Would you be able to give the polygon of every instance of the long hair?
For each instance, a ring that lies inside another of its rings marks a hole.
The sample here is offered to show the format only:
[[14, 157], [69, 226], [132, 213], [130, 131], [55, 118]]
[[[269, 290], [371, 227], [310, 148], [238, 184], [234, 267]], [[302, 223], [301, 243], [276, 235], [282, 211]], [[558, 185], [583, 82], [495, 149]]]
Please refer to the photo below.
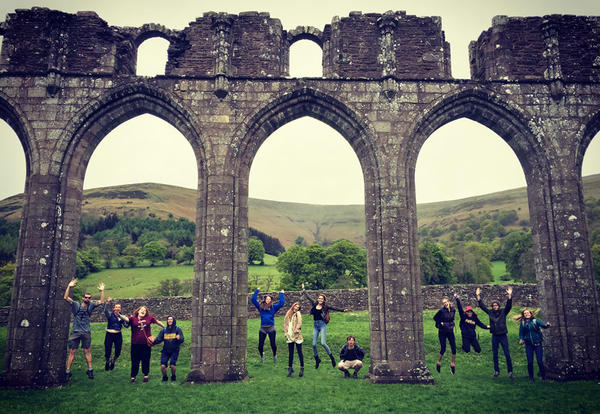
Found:
[[[270, 309], [273, 305], [273, 297], [270, 295], [267, 294], [263, 295], [262, 299], [259, 305], [261, 309], [266, 310]], [[272, 298], [271, 299], [270, 303], [267, 304], [266, 299], [268, 297]]]
[[327, 309], [327, 296], [323, 293], [322, 293], [317, 296], [317, 300], [315, 304], [315, 307], [318, 303], [318, 297], [321, 296], [323, 297], [322, 310], [322, 311], [326, 311]]
[[515, 316], [512, 318], [514, 321], [523, 323], [526, 319], [524, 315], [525, 311], [529, 311], [531, 315], [531, 320], [534, 320], [536, 315], [539, 311], [539, 309], [537, 309], [523, 308], [520, 313], [520, 314]]
[[295, 313], [294, 308], [297, 305], [299, 305], [299, 310], [300, 312], [301, 306], [300, 302], [294, 302], [286, 313], [285, 315], [285, 319], [291, 319], [292, 315]]
[[146, 316], [149, 316], [150, 314], [148, 307], [144, 305], [142, 305], [140, 306], [134, 310], [133, 314], [137, 319], [140, 310], [141, 308], [145, 308], [146, 310]]

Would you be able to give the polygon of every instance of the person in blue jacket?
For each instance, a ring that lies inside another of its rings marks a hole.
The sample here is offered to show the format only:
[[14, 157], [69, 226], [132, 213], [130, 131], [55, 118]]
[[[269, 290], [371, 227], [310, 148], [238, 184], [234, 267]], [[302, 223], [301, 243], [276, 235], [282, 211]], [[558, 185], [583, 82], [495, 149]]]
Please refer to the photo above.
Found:
[[158, 336], [154, 339], [153, 344], [154, 345], [164, 342], [163, 348], [161, 352], [161, 369], [163, 376], [161, 381], [167, 381], [167, 364], [170, 359], [171, 381], [176, 381], [176, 365], [181, 344], [184, 342], [184, 336], [182, 330], [176, 324], [176, 320], [174, 316], [167, 316], [167, 324], [160, 332]]
[[490, 329], [490, 326], [486, 325], [481, 322], [471, 306], [468, 306], [463, 310], [462, 306], [457, 294], [454, 294], [460, 318], [459, 326], [461, 331], [462, 343], [462, 349], [465, 353], [469, 353], [471, 346], [476, 353], [481, 353], [481, 348], [477, 338], [476, 329], [477, 325], [483, 329]]
[[[109, 295], [104, 306], [104, 313], [107, 320], [107, 324], [104, 344], [105, 346], [105, 371], [114, 370], [115, 362], [121, 354], [123, 340], [121, 331], [123, 327], [128, 327], [128, 324], [121, 315], [122, 308], [120, 303], [113, 303], [111, 312], [111, 298]], [[113, 343], [115, 349], [114, 356], [111, 358], [112, 349]]]
[[546, 376], [545, 368], [543, 362], [543, 348], [542, 344], [543, 340], [543, 335], [540, 328], [546, 329], [550, 327], [550, 323], [545, 323], [538, 319], [536, 319], [533, 311], [529, 309], [523, 309], [520, 316], [517, 318], [521, 320], [519, 331], [519, 344], [525, 344], [529, 381], [534, 382], [533, 369], [533, 354], [535, 353], [542, 380], [545, 380]]
[[446, 339], [449, 343], [451, 348], [451, 360], [450, 369], [452, 374], [455, 374], [456, 345], [455, 341], [454, 328], [455, 324], [454, 320], [455, 316], [455, 309], [451, 306], [450, 302], [447, 298], [443, 298], [442, 302], [443, 306], [434, 316], [434, 320], [438, 329], [438, 337], [440, 344], [440, 350], [436, 364], [436, 369], [439, 373], [441, 369], [441, 360], [446, 350]]
[[276, 332], [274, 318], [276, 313], [285, 303], [284, 289], [280, 291], [278, 303], [273, 303], [273, 297], [267, 294], [264, 295], [260, 303], [258, 301], [258, 297], [259, 289], [257, 288], [252, 296], [251, 301], [260, 313], [261, 321], [261, 325], [259, 331], [259, 341], [258, 348], [262, 364], [264, 361], [264, 343], [268, 334], [273, 354], [273, 361], [276, 362], [277, 358]]

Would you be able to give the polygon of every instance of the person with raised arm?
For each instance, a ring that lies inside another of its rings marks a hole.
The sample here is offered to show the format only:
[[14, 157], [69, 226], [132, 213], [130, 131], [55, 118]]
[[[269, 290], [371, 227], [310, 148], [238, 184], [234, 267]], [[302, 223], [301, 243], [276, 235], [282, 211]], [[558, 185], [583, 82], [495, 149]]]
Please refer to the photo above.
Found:
[[460, 319], [459, 328], [460, 326], [462, 341], [462, 349], [465, 353], [469, 353], [471, 346], [476, 353], [481, 353], [481, 348], [477, 338], [476, 327], [478, 326], [484, 329], [489, 329], [490, 325], [486, 325], [481, 322], [471, 306], [467, 306], [463, 311], [462, 305], [457, 294], [454, 294]]
[[315, 370], [319, 367], [321, 360], [318, 354], [317, 345], [317, 340], [320, 334], [321, 340], [321, 344], [330, 358], [333, 367], [336, 368], [336, 361], [329, 347], [326, 342], [326, 331], [330, 318], [329, 311], [332, 310], [343, 312], [347, 312], [347, 309], [342, 309], [331, 306], [327, 304], [327, 298], [325, 294], [319, 294], [316, 301], [310, 298], [306, 293], [304, 283], [301, 284], [302, 289], [301, 293], [308, 299], [312, 306], [310, 313], [313, 315], [314, 322], [313, 326], [312, 345], [315, 361]]
[[71, 368], [75, 355], [80, 343], [88, 366], [86, 373], [89, 379], [93, 379], [92, 357], [90, 348], [91, 344], [91, 335], [90, 316], [95, 307], [104, 303], [104, 291], [105, 287], [104, 283], [100, 283], [97, 288], [100, 292], [100, 301], [91, 301], [91, 293], [88, 292], [84, 293], [81, 303], [73, 300], [70, 296], [71, 289], [77, 285], [77, 279], [73, 278], [67, 285], [64, 295], [64, 300], [68, 302], [71, 306], [71, 310], [74, 316], [71, 334], [68, 339], [69, 354], [67, 359], [66, 374], [67, 382], [72, 376]]
[[481, 290], [478, 286], [476, 290], [476, 295], [479, 307], [489, 316], [489, 321], [490, 331], [492, 335], [492, 347], [494, 370], [493, 378], [497, 378], [500, 372], [498, 358], [498, 351], [499, 345], [502, 347], [506, 360], [508, 375], [511, 380], [514, 380], [512, 361], [510, 355], [508, 339], [507, 335], [508, 331], [506, 323], [506, 318], [512, 307], [512, 288], [510, 285], [506, 290], [508, 298], [504, 308], [500, 308], [499, 301], [492, 301], [492, 309], [487, 308], [481, 299]]
[[273, 354], [273, 361], [276, 362], [277, 358], [276, 332], [274, 318], [276, 313], [285, 303], [285, 297], [284, 290], [280, 291], [278, 303], [273, 303], [273, 297], [267, 294], [263, 295], [261, 302], [258, 302], [258, 298], [259, 288], [257, 288], [252, 296], [251, 301], [260, 313], [261, 323], [259, 331], [259, 338], [258, 349], [260, 356], [261, 362], [264, 363], [264, 343], [267, 336], [269, 337], [270, 344]]
[[[108, 295], [104, 308], [104, 313], [107, 320], [107, 324], [104, 344], [105, 348], [105, 371], [112, 370], [114, 369], [115, 363], [121, 353], [123, 339], [122, 336], [122, 328], [129, 326], [121, 314], [122, 308], [120, 303], [113, 303], [111, 312], [111, 297]], [[114, 344], [114, 355], [111, 359], [112, 348]]]

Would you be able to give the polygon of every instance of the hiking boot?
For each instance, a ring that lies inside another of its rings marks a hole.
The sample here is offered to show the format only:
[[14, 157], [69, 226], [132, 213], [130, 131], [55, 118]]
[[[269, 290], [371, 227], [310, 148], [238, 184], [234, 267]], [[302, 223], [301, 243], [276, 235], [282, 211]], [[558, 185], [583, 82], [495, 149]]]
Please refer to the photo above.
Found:
[[299, 373], [299, 377], [303, 377], [304, 369], [304, 367], [301, 367]]
[[494, 371], [493, 378], [498, 378], [499, 374], [499, 371]]
[[286, 376], [291, 377], [294, 371], [292, 367], [289, 367], [288, 370], [288, 375]]
[[108, 371], [110, 366], [110, 359], [106, 359], [105, 366], [105, 371]]
[[358, 378], [357, 373], [358, 372], [354, 372], [352, 376], [353, 379], [357, 379]]
[[171, 377], [171, 381], [174, 382], [176, 381], [176, 375], [172, 375]]
[[318, 369], [321, 362], [321, 360], [319, 356], [317, 354], [315, 357], [315, 369]]
[[510, 371], [508, 375], [511, 380], [514, 380], [515, 379], [513, 373], [511, 372]]
[[346, 378], [350, 378], [350, 373], [346, 370], [344, 370], [344, 377]]
[[162, 378], [162, 380], [163, 382], [167, 382], [168, 380], [168, 376], [164, 375]]
[[93, 370], [94, 369], [88, 369], [86, 372], [87, 375], [89, 379], [94, 379]]
[[455, 373], [455, 365], [451, 364], [450, 366], [451, 374], [454, 375]]
[[439, 374], [441, 371], [441, 365], [438, 361], [438, 363], [436, 363], [436, 370]]

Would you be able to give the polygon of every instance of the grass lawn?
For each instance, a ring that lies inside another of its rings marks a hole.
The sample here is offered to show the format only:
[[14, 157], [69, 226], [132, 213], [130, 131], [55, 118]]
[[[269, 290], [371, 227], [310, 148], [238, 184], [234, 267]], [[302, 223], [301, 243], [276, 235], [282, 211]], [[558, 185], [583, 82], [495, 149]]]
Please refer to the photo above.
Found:
[[[93, 324], [93, 339], [92, 350], [96, 378], [91, 382], [85, 375], [85, 365], [82, 352], [78, 351], [73, 368], [74, 373], [70, 384], [64, 387], [41, 390], [1, 390], [0, 405], [2, 413], [58, 413], [79, 411], [124, 413], [261, 412], [267, 407], [270, 412], [327, 413], [353, 412], [358, 413], [404, 412], [409, 413], [464, 413], [479, 412], [502, 413], [591, 413], [600, 411], [600, 385], [596, 381], [561, 383], [536, 381], [528, 383], [524, 350], [518, 345], [517, 325], [509, 321], [509, 337], [516, 378], [514, 382], [507, 378], [502, 352], [500, 357], [502, 372], [499, 379], [492, 380], [491, 346], [489, 333], [481, 331], [482, 354], [465, 354], [459, 349], [456, 361], [457, 373], [453, 377], [449, 371], [449, 354], [444, 358], [442, 371], [439, 375], [434, 368], [439, 346], [432, 318], [434, 311], [424, 311], [426, 362], [433, 372], [435, 385], [372, 384], [365, 379], [368, 369], [361, 371], [357, 380], [346, 379], [324, 359], [320, 368], [315, 371], [310, 342], [312, 322], [307, 316], [304, 321], [304, 350], [306, 370], [304, 378], [297, 377], [298, 362], [297, 355], [294, 362], [295, 375], [287, 379], [287, 348], [282, 335], [282, 317], [276, 319], [278, 351], [277, 364], [268, 357], [264, 365], [260, 363], [257, 350], [258, 319], [248, 321], [248, 380], [240, 383], [222, 383], [188, 386], [181, 385], [190, 367], [190, 321], [179, 322], [187, 338], [179, 358], [178, 383], [161, 383], [159, 366], [160, 346], [153, 349], [149, 383], [129, 383], [129, 335], [125, 335], [124, 351], [113, 372], [103, 371], [103, 355], [104, 324]], [[367, 312], [334, 313], [328, 327], [327, 342], [337, 356], [347, 334], [354, 334], [367, 353], [365, 364], [369, 366], [369, 325]], [[4, 351], [6, 328], [0, 328], [0, 352]], [[268, 340], [264, 351], [270, 356]], [[320, 357], [326, 356], [319, 344]], [[460, 334], [457, 341], [460, 348]]]
[[[97, 287], [100, 282], [106, 283], [106, 295], [116, 298], [130, 298], [156, 296], [154, 292], [158, 287], [161, 280], [166, 279], [178, 279], [182, 281], [193, 278], [193, 265], [178, 265], [176, 266], [166, 266], [123, 268], [106, 269], [99, 272], [90, 274], [78, 282], [84, 290], [97, 294]], [[279, 286], [280, 275], [275, 266], [276, 256], [265, 255], [265, 265], [248, 265], [249, 281], [253, 280], [254, 275], [258, 275], [260, 290], [266, 290], [267, 276], [272, 275], [271, 289], [278, 290]]]
[[501, 276], [507, 273], [508, 273], [506, 269], [506, 265], [504, 261], [493, 261], [491, 262], [492, 268], [493, 283], [498, 284], [505, 284], [514, 283], [513, 279], [505, 281], [501, 279]]

